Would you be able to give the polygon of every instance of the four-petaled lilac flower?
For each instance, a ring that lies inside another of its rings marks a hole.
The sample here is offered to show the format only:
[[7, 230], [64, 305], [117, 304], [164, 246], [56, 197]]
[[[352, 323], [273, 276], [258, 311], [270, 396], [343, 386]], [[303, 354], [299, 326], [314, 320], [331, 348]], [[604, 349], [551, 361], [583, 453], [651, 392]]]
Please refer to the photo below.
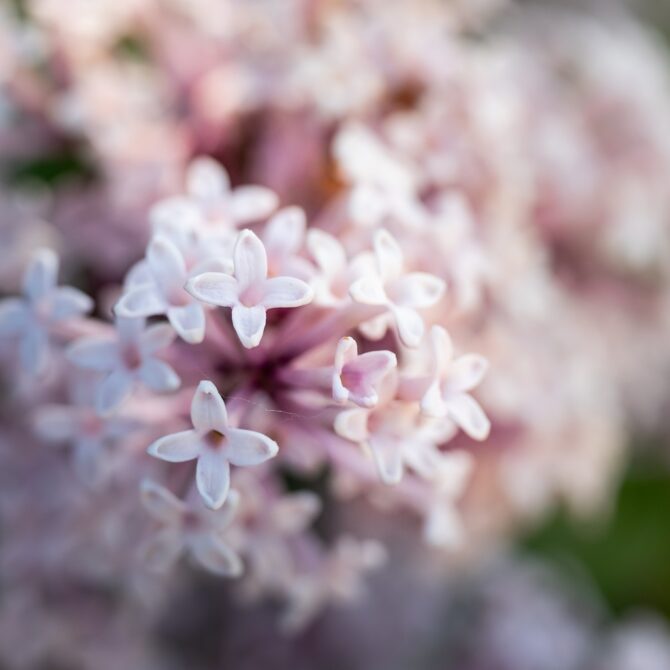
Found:
[[[443, 280], [433, 275], [422, 272], [405, 273], [403, 255], [399, 245], [389, 232], [382, 229], [375, 234], [374, 243], [375, 269], [355, 281], [350, 288], [351, 297], [357, 302], [364, 304], [386, 306], [396, 326], [400, 339], [405, 346], [417, 347], [422, 339], [425, 326], [422, 318], [416, 310], [431, 307], [439, 301], [444, 293], [446, 286]], [[384, 314], [373, 320], [369, 327], [370, 336], [381, 337], [386, 329], [388, 315]]]
[[205, 315], [203, 306], [193, 299], [184, 289], [188, 274], [186, 264], [182, 253], [173, 241], [163, 234], [156, 234], [151, 240], [148, 246], [146, 256], [146, 266], [130, 284], [115, 306], [116, 315], [126, 318], [148, 317], [165, 314], [170, 322], [181, 338], [190, 343], [198, 343], [203, 340], [205, 331]]
[[197, 488], [208, 507], [216, 510], [223, 505], [229, 490], [230, 482], [230, 464], [243, 467], [261, 464], [278, 453], [278, 445], [268, 437], [255, 431], [239, 429], [229, 426], [225, 404], [212, 381], [202, 380], [199, 385], [193, 398], [191, 408], [191, 418], [194, 429], [171, 434], [155, 441], [147, 450], [151, 455], [169, 462], [182, 462], [197, 459], [196, 478]]
[[180, 379], [173, 369], [165, 362], [155, 357], [156, 352], [169, 346], [175, 338], [174, 330], [166, 323], [153, 325], [145, 328], [145, 319], [127, 319], [116, 317], [116, 335], [111, 337], [87, 337], [77, 340], [67, 351], [68, 359], [80, 367], [107, 373], [98, 388], [96, 396], [96, 409], [100, 415], [105, 416], [116, 410], [131, 393], [135, 384], [140, 382], [153, 391], [162, 392], [173, 391], [180, 386]]
[[225, 577], [239, 577], [243, 571], [243, 564], [237, 553], [225, 542], [224, 535], [233, 518], [240, 498], [235, 490], [231, 490], [224, 506], [215, 512], [202, 507], [192, 507], [176, 497], [165, 488], [149, 480], [144, 480], [141, 485], [141, 495], [143, 504], [151, 516], [162, 526], [143, 548], [144, 557], [152, 568], [158, 571], [164, 571], [171, 567], [183, 552], [187, 551], [196, 563], [211, 572]]
[[196, 298], [212, 305], [232, 307], [232, 319], [235, 330], [243, 346], [247, 348], [256, 347], [260, 342], [266, 325], [266, 309], [296, 307], [309, 303], [313, 296], [313, 291], [305, 282], [297, 278], [284, 276], [268, 278], [267, 258], [265, 249], [259, 238], [249, 230], [242, 230], [239, 235], [234, 248], [234, 276], [218, 272], [206, 272], [193, 277], [186, 284], [187, 291]]
[[9, 298], [0, 302], [0, 336], [20, 337], [19, 347], [20, 359], [23, 369], [30, 374], [37, 375], [45, 371], [48, 361], [49, 336], [51, 327], [58, 322], [85, 314], [93, 308], [93, 300], [79, 290], [69, 286], [57, 287], [57, 278], [59, 263], [57, 255], [51, 249], [41, 249], [36, 252], [23, 276], [23, 286], [24, 298]]
[[370, 408], [376, 405], [379, 399], [376, 387], [386, 374], [397, 365], [397, 359], [395, 354], [389, 351], [373, 351], [358, 355], [358, 349], [356, 341], [350, 337], [344, 337], [339, 342], [336, 349], [332, 378], [332, 393], [334, 401], [343, 404], [349, 401], [364, 408]]
[[426, 416], [439, 417], [448, 417], [474, 440], [486, 440], [490, 431], [490, 422], [480, 405], [469, 393], [481, 382], [488, 368], [488, 361], [482, 356], [475, 354], [466, 354], [454, 359], [452, 342], [446, 330], [439, 326], [433, 326], [430, 332], [432, 367], [430, 384], [421, 399], [421, 410]]
[[189, 199], [197, 205], [206, 219], [213, 223], [244, 225], [264, 218], [275, 210], [279, 202], [277, 195], [271, 190], [265, 187], [254, 185], [248, 185], [231, 189], [229, 175], [222, 166], [209, 157], [201, 157], [194, 160], [189, 166], [186, 186]]

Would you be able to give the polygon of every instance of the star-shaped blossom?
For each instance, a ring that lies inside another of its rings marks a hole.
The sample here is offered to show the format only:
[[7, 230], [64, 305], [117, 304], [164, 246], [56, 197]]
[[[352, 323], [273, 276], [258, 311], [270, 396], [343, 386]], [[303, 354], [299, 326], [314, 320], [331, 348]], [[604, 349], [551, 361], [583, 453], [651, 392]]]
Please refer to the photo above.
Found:
[[278, 204], [278, 197], [273, 191], [265, 187], [254, 185], [246, 185], [232, 189], [229, 177], [224, 168], [211, 158], [201, 157], [194, 160], [188, 168], [186, 179], [186, 188], [189, 199], [197, 205], [208, 221], [226, 224], [243, 225], [265, 218], [275, 210]]
[[10, 298], [0, 301], [0, 336], [15, 337], [19, 339], [19, 353], [22, 366], [29, 374], [38, 375], [45, 371], [48, 361], [50, 331], [55, 324], [71, 318], [81, 316], [91, 310], [94, 304], [91, 298], [76, 288], [67, 286], [61, 287], [57, 286], [57, 279], [59, 264], [57, 255], [51, 249], [41, 249], [35, 253], [23, 276], [23, 298]]
[[480, 384], [488, 368], [488, 361], [482, 356], [475, 354], [468, 354], [454, 358], [453, 345], [447, 331], [439, 326], [433, 326], [430, 333], [431, 351], [431, 376], [430, 383], [421, 400], [421, 410], [425, 415], [435, 417], [448, 417], [472, 438], [476, 440], [486, 440], [490, 431], [490, 422], [478, 402], [468, 393]]
[[229, 425], [225, 404], [212, 381], [202, 380], [193, 397], [191, 408], [191, 420], [194, 428], [169, 435], [155, 441], [147, 450], [151, 455], [169, 462], [183, 462], [197, 459], [196, 476], [196, 486], [206, 505], [214, 510], [220, 508], [226, 500], [230, 484], [230, 464], [240, 467], [259, 465], [278, 454], [278, 445], [268, 437], [258, 432], [236, 428]]
[[334, 401], [343, 404], [350, 401], [362, 407], [370, 408], [377, 404], [379, 399], [376, 387], [386, 374], [397, 365], [396, 355], [389, 351], [373, 351], [358, 355], [358, 349], [356, 341], [350, 337], [344, 337], [339, 342], [336, 349], [332, 378], [332, 393]]
[[108, 415], [117, 409], [131, 393], [135, 385], [139, 383], [156, 392], [164, 392], [176, 390], [180, 385], [180, 379], [170, 365], [155, 356], [157, 352], [169, 346], [175, 338], [175, 333], [169, 324], [165, 323], [152, 325], [145, 329], [145, 319], [126, 319], [117, 317], [115, 335], [107, 337], [87, 337], [77, 340], [67, 351], [67, 358], [79, 367], [106, 373], [97, 390], [95, 403], [98, 413], [102, 416]]
[[381, 481], [390, 485], [400, 483], [407, 465], [424, 478], [431, 478], [436, 465], [440, 459], [439, 445], [451, 437], [453, 433], [449, 426], [430, 421], [422, 421], [417, 403], [395, 399], [397, 380], [394, 375], [387, 375], [379, 388], [380, 403], [371, 409], [357, 407], [340, 412], [335, 419], [334, 428], [338, 435], [361, 446], [365, 452], [371, 456]]
[[82, 482], [89, 486], [93, 486], [101, 481], [108, 472], [107, 466], [111, 447], [132, 433], [138, 426], [138, 422], [127, 418], [117, 416], [101, 418], [91, 405], [48, 405], [40, 408], [33, 419], [36, 433], [46, 442], [71, 445], [73, 465]]
[[197, 564], [209, 571], [222, 576], [237, 577], [243, 573], [243, 565], [239, 555], [225, 542], [225, 532], [233, 518], [240, 499], [236, 491], [231, 490], [224, 505], [216, 512], [200, 506], [191, 506], [179, 499], [163, 487], [149, 480], [144, 480], [141, 485], [141, 493], [142, 503], [149, 513], [162, 526], [143, 548], [144, 557], [152, 568], [159, 571], [164, 571], [173, 565], [180, 555], [186, 551]]
[[164, 234], [158, 234], [153, 236], [147, 248], [146, 261], [135, 274], [132, 281], [127, 282], [125, 290], [115, 307], [115, 312], [119, 317], [134, 318], [165, 315], [182, 339], [190, 343], [198, 343], [203, 340], [205, 331], [205, 315], [203, 306], [191, 297], [184, 289], [188, 276], [187, 267], [183, 254], [174, 242]]
[[353, 603], [358, 601], [365, 592], [363, 577], [365, 573], [379, 568], [385, 563], [387, 556], [384, 546], [375, 540], [358, 540], [349, 536], [343, 536], [338, 539], [332, 550], [323, 552], [316, 557], [316, 564], [307, 571], [303, 570], [296, 575], [289, 586], [288, 598], [289, 605], [282, 619], [283, 626], [290, 631], [296, 631], [307, 625], [320, 610], [332, 602], [341, 603]]
[[263, 243], [251, 230], [242, 230], [239, 235], [234, 250], [234, 276], [218, 272], [205, 272], [190, 279], [186, 285], [187, 291], [197, 299], [212, 305], [232, 307], [232, 319], [235, 330], [243, 346], [247, 348], [255, 348], [260, 342], [266, 325], [266, 310], [274, 308], [285, 308], [301, 306], [310, 302], [313, 296], [313, 290], [303, 281], [294, 277], [284, 276], [268, 278], [267, 256]]
[[355, 301], [364, 304], [385, 306], [391, 314], [401, 340], [407, 347], [417, 347], [422, 339], [425, 327], [422, 317], [416, 310], [431, 307], [439, 301], [444, 293], [446, 286], [443, 280], [433, 275], [422, 272], [405, 273], [402, 252], [397, 242], [387, 230], [380, 230], [375, 234], [374, 241], [375, 266], [373, 270], [354, 282], [350, 288], [350, 294]]

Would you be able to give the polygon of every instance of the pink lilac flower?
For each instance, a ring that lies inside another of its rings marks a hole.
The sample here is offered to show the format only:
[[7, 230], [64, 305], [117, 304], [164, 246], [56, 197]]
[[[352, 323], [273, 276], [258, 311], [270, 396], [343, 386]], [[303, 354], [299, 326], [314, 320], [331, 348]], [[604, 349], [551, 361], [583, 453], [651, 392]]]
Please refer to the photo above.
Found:
[[165, 572], [186, 550], [196, 564], [213, 573], [227, 577], [239, 577], [243, 571], [242, 561], [235, 552], [225, 541], [225, 532], [232, 520], [240, 498], [235, 490], [229, 491], [226, 501], [218, 510], [213, 511], [201, 506], [191, 506], [185, 503], [163, 487], [150, 480], [144, 480], [141, 485], [142, 503], [152, 517], [160, 524], [160, 528], [143, 547], [143, 553], [151, 568]]
[[184, 340], [190, 343], [197, 343], [203, 340], [205, 333], [205, 315], [203, 307], [183, 289], [188, 276], [186, 263], [180, 249], [167, 237], [159, 234], [153, 237], [147, 249], [146, 266], [142, 266], [130, 279], [124, 293], [115, 307], [115, 313], [122, 318], [148, 317], [165, 314], [173, 327]]
[[82, 316], [93, 309], [93, 300], [77, 289], [69, 286], [57, 287], [57, 277], [59, 265], [58, 258], [54, 252], [48, 249], [41, 249], [35, 253], [23, 277], [24, 298], [8, 298], [0, 302], [0, 337], [19, 338], [19, 353], [23, 369], [31, 375], [38, 375], [46, 370], [49, 359], [49, 338], [54, 326], [69, 319]]
[[[379, 230], [374, 237], [374, 270], [353, 283], [350, 288], [350, 294], [355, 301], [363, 304], [384, 306], [388, 311], [396, 328], [401, 341], [408, 347], [417, 347], [422, 339], [425, 327], [422, 318], [417, 310], [434, 306], [441, 298], [446, 288], [443, 280], [428, 273], [405, 271], [402, 251], [396, 240], [385, 230]], [[377, 339], [385, 333], [388, 318], [384, 315], [363, 326], [364, 333]]]
[[198, 490], [206, 505], [212, 509], [218, 509], [224, 504], [230, 488], [230, 464], [240, 467], [259, 465], [278, 454], [278, 444], [260, 432], [235, 428], [229, 425], [225, 403], [212, 382], [203, 380], [195, 392], [191, 406], [191, 421], [195, 428], [166, 436], [154, 442], [148, 449], [150, 454], [162, 460], [175, 463], [197, 459], [196, 480]]
[[305, 282], [294, 277], [282, 276], [268, 278], [267, 254], [263, 244], [257, 236], [249, 230], [244, 230], [239, 234], [234, 251], [234, 276], [216, 272], [205, 272], [189, 279], [186, 285], [187, 291], [197, 299], [209, 304], [232, 308], [232, 319], [235, 330], [244, 347], [251, 348], [258, 346], [264, 333], [267, 309], [297, 307], [310, 303], [314, 292]]
[[176, 390], [181, 384], [180, 378], [170, 365], [154, 355], [174, 342], [175, 333], [169, 324], [155, 324], [147, 327], [144, 318], [132, 319], [117, 317], [115, 333], [112, 337], [85, 337], [78, 340], [68, 348], [67, 355], [70, 361], [82, 368], [105, 373], [96, 392], [96, 409], [102, 417], [111, 414], [128, 398], [136, 384], [141, 384], [156, 392], [167, 392]]

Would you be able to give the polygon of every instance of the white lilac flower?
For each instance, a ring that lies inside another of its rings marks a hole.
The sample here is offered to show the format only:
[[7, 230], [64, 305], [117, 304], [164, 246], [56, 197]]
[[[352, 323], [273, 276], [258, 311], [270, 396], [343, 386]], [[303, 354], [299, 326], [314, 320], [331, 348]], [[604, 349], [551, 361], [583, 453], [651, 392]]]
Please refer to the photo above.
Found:
[[299, 255], [305, 241], [306, 219], [304, 211], [296, 206], [283, 208], [273, 215], [267, 223], [263, 232], [262, 240], [267, 256], [268, 276], [275, 276], [288, 275], [306, 279], [313, 273], [312, 265], [304, 258]]
[[379, 399], [376, 387], [386, 374], [397, 365], [396, 355], [389, 351], [372, 351], [359, 355], [356, 341], [350, 337], [345, 337], [339, 341], [336, 349], [332, 377], [332, 394], [335, 401], [343, 404], [349, 401], [362, 407], [370, 408], [377, 404]]
[[262, 338], [266, 323], [266, 313], [267, 309], [303, 306], [312, 300], [313, 290], [302, 280], [290, 276], [268, 277], [267, 255], [263, 244], [257, 236], [249, 230], [242, 230], [239, 235], [234, 250], [234, 276], [218, 272], [205, 272], [189, 279], [186, 286], [188, 292], [199, 300], [213, 305], [231, 307], [233, 325], [240, 340], [244, 347], [251, 348], [258, 346]]
[[203, 380], [199, 385], [191, 403], [191, 420], [194, 428], [162, 437], [153, 443], [148, 450], [151, 455], [169, 462], [183, 462], [197, 459], [196, 484], [199, 492], [208, 507], [216, 509], [223, 505], [228, 494], [230, 483], [230, 464], [240, 467], [259, 465], [278, 454], [278, 444], [259, 432], [235, 428], [229, 425], [225, 403], [212, 382]]
[[23, 298], [10, 298], [0, 301], [0, 337], [18, 338], [20, 359], [23, 369], [30, 374], [37, 375], [45, 371], [48, 363], [49, 345], [49, 337], [53, 326], [59, 322], [86, 314], [93, 308], [93, 300], [78, 289], [67, 286], [57, 287], [57, 279], [59, 264], [57, 255], [50, 249], [41, 249], [35, 253], [23, 276]]
[[198, 343], [203, 340], [205, 332], [205, 314], [203, 306], [191, 297], [183, 288], [189, 275], [183, 254], [174, 242], [165, 235], [158, 234], [152, 238], [147, 248], [146, 263], [137, 267], [132, 280], [127, 282], [125, 290], [115, 307], [115, 312], [119, 317], [130, 318], [148, 317], [164, 314], [182, 339], [190, 343]]
[[447, 331], [439, 326], [433, 326], [430, 333], [431, 351], [431, 381], [421, 400], [421, 410], [425, 415], [435, 417], [448, 417], [474, 439], [483, 440], [487, 438], [490, 431], [490, 422], [479, 404], [469, 393], [480, 384], [488, 368], [488, 361], [482, 356], [475, 354], [468, 354], [454, 358], [453, 345]]
[[432, 480], [433, 490], [426, 514], [424, 525], [424, 537], [430, 545], [444, 547], [456, 547], [462, 543], [464, 531], [462, 518], [455, 506], [455, 501], [462, 495], [469, 480], [474, 466], [474, 459], [470, 453], [462, 450], [443, 453], [438, 463], [434, 470]]
[[[392, 317], [401, 340], [407, 347], [417, 347], [422, 339], [425, 327], [423, 320], [417, 310], [433, 306], [441, 299], [446, 287], [443, 280], [433, 275], [422, 272], [405, 273], [403, 255], [397, 242], [387, 230], [380, 230], [375, 234], [374, 241], [375, 266], [373, 270], [354, 282], [350, 288], [350, 294], [355, 301], [363, 304], [385, 306]], [[374, 337], [380, 337], [386, 329], [385, 314], [376, 319], [374, 323], [379, 323], [381, 317], [382, 329], [375, 328]]]
[[371, 409], [357, 407], [340, 412], [335, 419], [334, 430], [340, 436], [361, 446], [372, 458], [380, 478], [386, 484], [400, 483], [407, 465], [424, 478], [431, 478], [442, 457], [437, 445], [447, 441], [451, 436], [451, 427], [443, 422], [422, 421], [418, 404], [396, 399], [397, 381], [394, 375], [388, 374], [379, 388], [380, 397], [378, 405]]
[[149, 513], [162, 526], [143, 548], [143, 554], [150, 567], [159, 571], [166, 571], [186, 550], [196, 564], [215, 574], [228, 577], [239, 577], [243, 571], [243, 565], [239, 555], [225, 542], [225, 532], [233, 518], [240, 498], [235, 490], [231, 490], [224, 505], [219, 510], [213, 511], [201, 506], [191, 506], [180, 500], [165, 488], [149, 480], [144, 480], [141, 485], [141, 496], [143, 504]]
[[83, 368], [106, 373], [97, 390], [95, 405], [100, 415], [105, 416], [115, 411], [131, 393], [135, 385], [139, 383], [156, 392], [166, 392], [176, 390], [180, 385], [180, 378], [170, 365], [156, 357], [156, 353], [167, 347], [174, 341], [175, 335], [174, 331], [168, 323], [150, 325], [148, 328], [143, 318], [129, 319], [117, 317], [115, 334], [111, 336], [85, 337], [78, 340], [68, 348], [67, 356], [74, 364]]
[[275, 193], [269, 189], [261, 186], [247, 185], [232, 189], [228, 174], [222, 166], [210, 158], [201, 157], [194, 160], [188, 168], [186, 186], [189, 199], [197, 205], [207, 220], [214, 223], [230, 224], [241, 226], [264, 218], [273, 212], [279, 203]]

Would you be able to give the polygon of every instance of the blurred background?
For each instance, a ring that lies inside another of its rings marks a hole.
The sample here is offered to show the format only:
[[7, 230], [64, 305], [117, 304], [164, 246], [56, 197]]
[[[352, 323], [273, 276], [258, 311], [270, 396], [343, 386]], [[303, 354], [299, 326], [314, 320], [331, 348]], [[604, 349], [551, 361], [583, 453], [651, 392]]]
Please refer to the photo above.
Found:
[[[143, 253], [149, 233], [146, 213], [156, 200], [180, 191], [187, 163], [203, 153], [226, 165], [233, 183], [263, 183], [316, 219], [348, 189], [346, 169], [332, 153], [333, 138], [352, 121], [360, 122], [420, 172], [426, 198], [443, 191], [463, 195], [478, 234], [477, 263], [440, 255], [461, 309], [453, 329], [491, 360], [492, 376], [481, 397], [494, 426], [490, 440], [477, 448], [478, 469], [460, 507], [470, 534], [467, 548], [448, 554], [421, 546], [408, 519], [356, 499], [336, 503], [327, 523], [374, 532], [389, 545], [389, 564], [370, 577], [365, 597], [355, 604], [329, 607], [302, 630], [287, 636], [276, 623], [279, 604], [269, 599], [247, 604], [231, 584], [186, 567], [160, 586], [142, 581], [125, 564], [133, 541], [120, 541], [129, 497], [117, 488], [99, 495], [81, 494], [64, 453], [42, 444], [31, 429], [31, 415], [50, 390], [18, 380], [10, 347], [0, 343], [0, 668], [11, 670], [300, 668], [391, 670], [670, 670], [670, 56], [670, 3], [657, 1], [405, 0], [2, 0], [0, 7], [0, 295], [14, 294], [31, 251], [45, 244], [60, 251], [62, 278], [101, 300]], [[296, 487], [326, 488], [323, 473]]]

